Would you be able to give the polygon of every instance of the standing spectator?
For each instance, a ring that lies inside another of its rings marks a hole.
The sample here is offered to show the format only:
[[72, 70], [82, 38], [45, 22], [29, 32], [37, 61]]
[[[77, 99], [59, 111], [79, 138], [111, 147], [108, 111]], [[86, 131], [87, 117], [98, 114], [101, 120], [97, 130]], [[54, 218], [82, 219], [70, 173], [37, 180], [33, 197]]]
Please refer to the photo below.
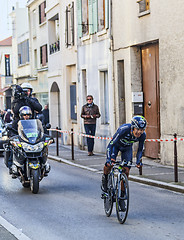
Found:
[[[86, 134], [90, 135], [95, 136], [96, 126], [96, 118], [98, 118], [101, 116], [99, 110], [98, 106], [93, 102], [93, 97], [92, 95], [88, 95], [86, 98], [87, 102], [82, 108], [81, 114], [81, 118], [84, 118], [84, 126], [86, 133]], [[88, 154], [88, 156], [93, 156], [94, 154], [93, 155], [94, 142], [94, 138], [87, 138]]]
[[44, 110], [42, 112], [44, 116], [44, 120], [45, 126], [48, 122], [49, 124], [49, 112], [48, 105], [47, 103], [44, 107]]

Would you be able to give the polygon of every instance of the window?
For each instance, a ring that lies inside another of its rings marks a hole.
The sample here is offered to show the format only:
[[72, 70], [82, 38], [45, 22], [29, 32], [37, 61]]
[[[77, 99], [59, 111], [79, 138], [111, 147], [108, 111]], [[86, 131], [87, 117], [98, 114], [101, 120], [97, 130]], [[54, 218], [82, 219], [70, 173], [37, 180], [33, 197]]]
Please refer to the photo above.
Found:
[[108, 90], [109, 92], [108, 81], [108, 72], [106, 71], [101, 71], [100, 74], [100, 92], [101, 90], [100, 94], [101, 110], [101, 118], [102, 124], [109, 124], [109, 100], [108, 95], [109, 97]]
[[88, 20], [89, 22], [88, 17], [88, 0], [82, 0], [82, 34], [83, 36], [87, 35], [89, 30], [88, 25]]
[[145, 11], [149, 10], [150, 6], [150, 0], [138, 0], [137, 3], [139, 3], [139, 13], [141, 13]]
[[11, 76], [10, 71], [10, 55], [9, 54], [5, 54], [5, 76]]
[[89, 34], [93, 34], [104, 29], [108, 29], [109, 27], [109, 0], [77, 0], [77, 10], [78, 18], [77, 16], [78, 22], [78, 36], [80, 37], [85, 36]]
[[20, 65], [25, 64], [29, 62], [29, 40], [27, 40], [19, 44], [18, 45], [18, 65]]
[[37, 49], [34, 49], [34, 68], [37, 69]]
[[98, 0], [98, 31], [100, 31], [104, 29], [105, 27], [105, 0]]
[[46, 15], [45, 11], [46, 5], [46, 1], [45, 1], [39, 5], [39, 24], [40, 24], [46, 21]]
[[47, 45], [44, 45], [40, 47], [40, 62], [42, 66], [46, 66], [48, 61], [47, 54]]
[[76, 97], [76, 84], [74, 85], [70, 85], [70, 102], [71, 118], [73, 120], [77, 120], [77, 112]]
[[65, 39], [66, 47], [73, 45], [74, 45], [74, 3], [73, 1], [71, 6], [67, 6], [66, 9], [66, 15], [65, 32]]

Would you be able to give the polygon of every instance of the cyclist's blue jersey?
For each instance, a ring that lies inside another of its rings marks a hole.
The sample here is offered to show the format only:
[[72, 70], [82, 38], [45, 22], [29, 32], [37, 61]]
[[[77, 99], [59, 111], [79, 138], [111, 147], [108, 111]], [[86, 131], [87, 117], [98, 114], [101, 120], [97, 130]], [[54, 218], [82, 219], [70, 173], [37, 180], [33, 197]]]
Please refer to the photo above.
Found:
[[120, 126], [114, 135], [107, 148], [107, 159], [111, 160], [111, 156], [113, 152], [113, 148], [115, 147], [119, 149], [121, 151], [126, 151], [126, 147], [127, 148], [132, 146], [134, 142], [139, 142], [139, 144], [137, 154], [137, 164], [139, 163], [141, 158], [142, 158], [142, 154], [145, 138], [146, 140], [146, 135], [145, 131], [139, 138], [134, 137], [134, 136], [132, 133], [131, 124], [124, 124]]

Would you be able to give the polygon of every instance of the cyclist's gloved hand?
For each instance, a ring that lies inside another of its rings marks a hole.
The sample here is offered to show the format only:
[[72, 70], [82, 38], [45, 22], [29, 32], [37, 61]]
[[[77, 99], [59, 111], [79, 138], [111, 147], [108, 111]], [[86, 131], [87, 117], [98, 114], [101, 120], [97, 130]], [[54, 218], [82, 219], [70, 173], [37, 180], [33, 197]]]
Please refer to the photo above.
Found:
[[112, 159], [107, 159], [106, 164], [105, 165], [109, 167], [113, 166], [115, 162], [115, 159], [110, 158]]
[[114, 158], [113, 160], [111, 157], [111, 165], [113, 166], [115, 163], [116, 162]]

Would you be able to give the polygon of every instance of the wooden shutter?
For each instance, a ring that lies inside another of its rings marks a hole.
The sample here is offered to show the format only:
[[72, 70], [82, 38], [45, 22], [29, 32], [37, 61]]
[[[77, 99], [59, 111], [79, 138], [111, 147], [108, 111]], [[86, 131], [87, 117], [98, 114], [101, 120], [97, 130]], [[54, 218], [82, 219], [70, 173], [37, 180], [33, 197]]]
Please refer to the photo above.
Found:
[[105, 0], [105, 27], [106, 29], [109, 28], [109, 0]]
[[74, 2], [72, 2], [71, 13], [71, 45], [74, 45]]
[[93, 33], [96, 33], [98, 30], [98, 1], [97, 0], [93, 0], [93, 24], [92, 22], [93, 26]]
[[66, 8], [66, 13], [65, 11], [66, 16], [65, 25], [65, 42], [67, 48], [69, 44], [68, 41], [68, 30], [69, 32], [68, 25], [68, 5]]
[[79, 38], [82, 37], [82, 5], [81, 0], [77, 0], [77, 22], [78, 36]]
[[92, 1], [94, 0], [88, 0], [88, 7], [89, 21], [89, 34], [93, 34], [93, 2]]

